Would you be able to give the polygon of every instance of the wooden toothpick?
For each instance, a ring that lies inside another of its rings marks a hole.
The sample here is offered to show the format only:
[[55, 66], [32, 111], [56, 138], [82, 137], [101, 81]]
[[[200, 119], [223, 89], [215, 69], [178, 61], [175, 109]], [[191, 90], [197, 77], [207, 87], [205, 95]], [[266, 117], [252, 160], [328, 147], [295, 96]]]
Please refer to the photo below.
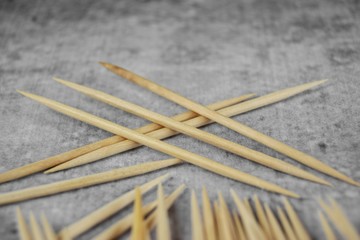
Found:
[[203, 220], [205, 232], [205, 239], [210, 240], [216, 240], [216, 228], [214, 219], [214, 215], [211, 207], [211, 203], [207, 193], [207, 191], [205, 187], [203, 187], [202, 191], [202, 195], [203, 215]]
[[204, 235], [203, 226], [202, 222], [201, 217], [199, 206], [198, 204], [196, 195], [194, 190], [192, 190], [191, 195], [191, 212], [192, 232], [192, 240], [205, 240]]
[[[45, 171], [45, 173], [50, 173], [78, 166], [99, 160], [103, 158], [107, 157], [141, 146], [141, 144], [130, 141], [123, 138], [123, 140], [118, 142], [93, 151], [87, 154], [82, 155], [69, 161], [64, 163]], [[163, 126], [153, 123], [137, 129], [136, 131], [155, 137], [159, 139], [162, 139], [176, 135], [178, 132], [163, 127]], [[177, 121], [182, 121], [190, 126], [195, 124], [199, 127], [209, 123], [208, 119], [200, 117], [196, 113], [192, 112], [187, 112], [171, 117]], [[216, 110], [222, 109], [224, 108], [243, 101], [253, 96], [253, 94], [248, 94], [240, 97], [229, 99], [212, 104], [207, 107]]]
[[157, 216], [157, 220], [158, 224], [157, 225], [157, 232], [156, 230], [158, 240], [170, 240], [171, 238], [170, 225], [169, 223], [167, 210], [165, 202], [165, 198], [163, 188], [161, 184], [159, 184], [158, 187], [158, 199]]
[[[216, 110], [221, 114], [228, 117], [234, 116], [243, 113], [268, 105], [275, 103], [300, 93], [321, 84], [317, 82], [313, 82], [278, 91], [253, 99], [247, 101], [243, 103], [235, 104], [251, 98], [252, 94], [242, 96], [235, 98], [222, 101], [207, 106], [209, 109]], [[124, 139], [116, 143], [101, 148], [75, 158], [66, 163], [57, 166], [45, 172], [45, 173], [49, 173], [69, 168], [78, 166], [120, 153], [142, 145], [135, 143], [131, 144]], [[212, 121], [193, 112], [188, 112], [175, 116], [174, 119], [178, 121], [185, 121], [186, 124], [199, 127], [211, 123]], [[178, 133], [168, 129], [165, 133], [162, 128], [158, 128], [159, 125], [152, 123], [136, 130], [143, 133], [149, 133], [153, 126], [155, 132], [151, 134], [158, 135], [161, 139], [168, 137], [178, 134]], [[190, 116], [199, 116], [190, 120]], [[183, 118], [185, 115], [189, 116], [189, 119]], [[158, 133], [156, 129], [160, 129]]]
[[[125, 217], [115, 223], [96, 236], [94, 239], [97, 240], [104, 240], [117, 238], [127, 231], [131, 226], [134, 216], [132, 213]], [[165, 199], [166, 208], [169, 209], [180, 195], [182, 194], [185, 188], [185, 185], [181, 185], [172, 193]], [[147, 217], [145, 223], [148, 229], [152, 229], [156, 224], [157, 220], [156, 219], [156, 211]], [[156, 200], [147, 204], [143, 207], [143, 212], [145, 216], [150, 212], [157, 206], [158, 200]]]
[[[319, 160], [290, 146], [251, 128], [234, 120], [205, 107], [202, 105], [180, 95], [147, 79], [125, 69], [108, 63], [100, 62], [104, 67], [116, 74], [163, 97], [199, 114], [233, 130], [266, 146], [273, 149], [302, 163], [319, 171], [360, 187], [360, 183], [357, 182], [327, 165], [323, 163]], [[327, 80], [321, 80], [316, 82], [317, 85], [323, 83]]]
[[137, 187], [135, 190], [135, 198], [133, 214], [134, 214], [134, 218], [132, 228], [131, 236], [131, 240], [145, 240], [145, 231], [144, 216], [142, 202], [142, 198], [140, 189]]
[[355, 228], [346, 216], [338, 204], [335, 200], [330, 198], [330, 200], [329, 198], [330, 204], [326, 204], [322, 199], [318, 201], [321, 207], [327, 215], [334, 225], [345, 238], [345, 239], [350, 240], [359, 240], [360, 236]]
[[265, 240], [266, 238], [264, 233], [256, 221], [253, 216], [245, 205], [239, 198], [235, 192], [234, 190], [230, 189], [230, 192], [233, 199], [237, 207], [237, 209], [241, 217], [244, 228], [247, 236], [249, 240]]
[[285, 210], [294, 229], [294, 231], [298, 239], [305, 240], [310, 240], [310, 236], [301, 222], [298, 216], [288, 200], [284, 196], [283, 201], [285, 208]]
[[96, 90], [71, 82], [55, 78], [56, 81], [91, 97], [128, 112], [151, 121], [200, 140], [212, 145], [250, 160], [268, 167], [288, 174], [319, 183], [329, 185], [329, 183], [301, 169], [281, 160], [269, 156], [218, 136], [191, 126], [185, 123], [180, 122], [132, 103], [115, 97], [100, 91]]
[[181, 161], [177, 159], [170, 159], [166, 160], [150, 162], [128, 167], [115, 169], [113, 170], [72, 179], [60, 181], [53, 183], [28, 188], [16, 191], [0, 194], [0, 205], [12, 203], [22, 201], [39, 197], [52, 195], [54, 194], [72, 190], [91, 186], [99, 184], [117, 180], [139, 175], [164, 168], [180, 163]]
[[279, 207], [277, 207], [277, 211], [281, 224], [283, 227], [286, 237], [286, 239], [291, 240], [297, 240], [297, 238], [295, 234], [294, 230], [289, 221], [287, 217], [286, 216], [285, 212]]
[[[1, 183], [17, 179], [38, 172], [48, 169], [66, 162], [72, 159], [76, 159], [80, 156], [87, 155], [87, 153], [99, 152], [95, 150], [99, 150], [108, 146], [112, 146], [117, 143], [127, 140], [120, 136], [113, 136], [108, 138], [83, 146], [67, 152], [63, 153], [32, 163], [26, 165], [21, 167], [16, 168], [0, 174], [0, 183]], [[242, 96], [228, 99], [208, 105], [215, 110], [221, 109], [228, 106], [238, 103], [252, 97], [254, 95], [252, 94]], [[152, 123], [137, 129], [138, 132], [147, 133], [159, 129], [164, 128], [157, 124]], [[175, 119], [179, 121], [184, 121], [199, 115], [190, 111], [174, 116], [174, 120]], [[110, 149], [103, 149], [102, 154], [110, 152]], [[131, 149], [131, 147], [127, 146], [127, 150]], [[49, 170], [48, 173], [56, 171]]]
[[[127, 206], [134, 201], [135, 195], [135, 190], [131, 190], [112, 201], [99, 208], [85, 216], [68, 226], [61, 230], [59, 234], [62, 237], [74, 238], [87, 231], [98, 224], [107, 219]], [[149, 191], [160, 183], [168, 179], [169, 175], [164, 175], [154, 179], [146, 183], [139, 187], [140, 191], [144, 194]]]
[[279, 224], [274, 215], [268, 204], [264, 203], [266, 215], [269, 223], [270, 224], [270, 228], [272, 232], [272, 235], [276, 237], [274, 238], [277, 240], [286, 240], [286, 239]]
[[41, 222], [43, 229], [44, 235], [45, 233], [46, 240], [57, 240], [58, 238], [52, 227], [46, 217], [44, 213], [41, 213]]
[[265, 235], [267, 239], [273, 239], [274, 237], [272, 234], [271, 229], [264, 210], [262, 205], [257, 195], [254, 195], [253, 200], [255, 204], [255, 208], [256, 214], [259, 224], [263, 230]]
[[18, 226], [19, 236], [21, 240], [31, 240], [31, 236], [28, 225], [27, 224], [22, 213], [21, 209], [18, 206], [16, 209], [16, 214]]
[[112, 122], [88, 113], [86, 112], [46, 98], [25, 92], [20, 92], [20, 93], [53, 109], [64, 114], [79, 120], [98, 127], [115, 134], [120, 135], [133, 141], [138, 142], [151, 148], [180, 159], [191, 163], [200, 167], [232, 179], [274, 192], [292, 197], [298, 198], [298, 195], [290, 191], [261, 179], [245, 173], [212, 160], [167, 143], [135, 131]]
[[321, 211], [318, 212], [318, 213], [321, 225], [324, 233], [326, 237], [326, 240], [336, 240], [336, 237], [329, 224], [325, 217]]
[[40, 240], [44, 240], [44, 238], [42, 232], [38, 223], [33, 213], [34, 212], [30, 212], [30, 224], [32, 239]]

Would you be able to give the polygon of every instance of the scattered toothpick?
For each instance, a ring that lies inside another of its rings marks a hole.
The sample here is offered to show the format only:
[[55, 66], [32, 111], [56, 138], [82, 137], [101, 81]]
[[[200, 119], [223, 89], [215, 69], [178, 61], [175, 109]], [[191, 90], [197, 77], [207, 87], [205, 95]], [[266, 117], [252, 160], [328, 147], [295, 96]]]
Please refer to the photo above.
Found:
[[[309, 83], [281, 90], [238, 104], [235, 104], [251, 98], [252, 94], [241, 96], [237, 98], [229, 99], [212, 104], [207, 106], [208, 108], [218, 112], [223, 115], [229, 117], [243, 113], [278, 102], [305, 91], [313, 87], [318, 86], [322, 82], [312, 82]], [[78, 166], [120, 153], [142, 145], [136, 143], [130, 144], [130, 141], [123, 139], [118, 142], [101, 148], [75, 158], [65, 163], [48, 170], [44, 173], [50, 173]], [[211, 123], [212, 121], [193, 112], [185, 112], [185, 113], [177, 115], [173, 118], [178, 121], [185, 121], [186, 124], [199, 127]], [[154, 136], [158, 135], [160, 140], [161, 139], [178, 134], [176, 132], [169, 130], [165, 132], [163, 131], [162, 126], [152, 123], [136, 130], [145, 134], [154, 131]], [[194, 120], [190, 118], [194, 116]], [[160, 128], [160, 132], [156, 130]]]
[[33, 213], [34, 212], [30, 212], [30, 224], [32, 239], [37, 240], [44, 240], [43, 234], [37, 221]]
[[134, 217], [131, 235], [131, 240], [145, 240], [145, 231], [144, 216], [142, 208], [142, 198], [140, 189], [138, 187], [136, 188], [135, 189], [135, 193], [134, 212]]
[[175, 146], [135, 131], [112, 122], [83, 111], [37, 95], [19, 91], [23, 95], [41, 103], [57, 111], [74, 118], [118, 135], [120, 135], [133, 141], [138, 142], [149, 147], [185, 161], [189, 162], [200, 167], [229, 178], [274, 192], [291, 197], [298, 198], [298, 195], [281, 187], [235, 169], [227, 166], [205, 157], [196, 154]]
[[324, 233], [326, 237], [326, 240], [336, 240], [336, 237], [329, 224], [324, 215], [320, 210], [318, 213], [321, 225]]
[[[359, 187], [360, 183], [357, 182], [327, 165], [323, 163], [319, 160], [290, 146], [251, 128], [234, 120], [205, 107], [202, 105], [180, 95], [147, 79], [125, 69], [109, 63], [101, 62], [100, 64], [114, 73], [130, 81], [155, 93], [186, 108], [195, 112], [243, 135], [267, 146], [287, 156], [319, 171]], [[317, 83], [322, 83], [327, 80], [321, 80]]]
[[16, 214], [18, 226], [19, 235], [21, 240], [31, 240], [31, 236], [28, 225], [27, 224], [22, 213], [21, 209], [18, 206], [16, 209]]
[[330, 200], [329, 198], [330, 204], [326, 204], [322, 199], [318, 200], [319, 204], [324, 211], [337, 229], [344, 237], [345, 239], [350, 240], [359, 240], [360, 236], [357, 232], [355, 228], [351, 223], [336, 201], [335, 200], [330, 198]]
[[170, 240], [171, 238], [170, 225], [169, 223], [167, 210], [165, 204], [165, 198], [163, 188], [161, 184], [159, 184], [158, 187], [158, 193], [157, 222], [158, 220], [157, 229], [157, 240]]
[[128, 112], [171, 129], [182, 133], [212, 145], [250, 160], [276, 170], [295, 176], [308, 180], [323, 184], [330, 185], [329, 183], [295, 166], [281, 160], [269, 156], [218, 136], [191, 126], [185, 123], [180, 122], [137, 105], [97, 90], [57, 78], [55, 78], [56, 81], [91, 97]]
[[283, 203], [287, 214], [292, 225], [294, 229], [294, 231], [298, 239], [305, 240], [310, 240], [310, 237], [305, 228], [301, 222], [298, 216], [293, 208], [287, 198], [284, 197], [283, 199]]
[[[98, 224], [107, 219], [128, 205], [134, 200], [135, 196], [135, 191], [133, 190], [124, 194], [112, 201], [99, 208], [94, 211], [83, 217], [79, 220], [64, 228], [60, 231], [59, 235], [63, 237], [65, 236], [69, 238], [74, 238], [87, 231]], [[149, 191], [160, 183], [168, 179], [169, 175], [167, 174], [154, 179], [146, 183], [139, 187], [140, 192], [143, 194]]]
[[[133, 214], [129, 214], [109, 227], [99, 234], [93, 239], [98, 240], [102, 240], [113, 239], [120, 236], [124, 233], [130, 228], [133, 221], [134, 216]], [[182, 194], [185, 188], [185, 185], [181, 185], [172, 193], [165, 199], [165, 204], [167, 209], [169, 209], [180, 195]], [[155, 211], [146, 218], [146, 224], [147, 228], [151, 230], [156, 224], [156, 217], [157, 213]], [[143, 212], [145, 216], [154, 209], [157, 205], [158, 201], [156, 200], [147, 204], [143, 208]]]
[[55, 183], [46, 184], [39, 186], [32, 187], [16, 191], [0, 194], [0, 205], [12, 203], [45, 196], [53, 195], [54, 194], [72, 190], [91, 186], [99, 184], [117, 180], [139, 175], [171, 166], [180, 163], [181, 161], [177, 159], [171, 159], [159, 161], [149, 162], [133, 166], [122, 168], [120, 168], [104, 172], [77, 178], [55, 182]]
[[[113, 143], [90, 152], [74, 158], [69, 161], [65, 162], [45, 171], [45, 173], [51, 173], [66, 169], [71, 168], [96, 161], [109, 156], [116, 154], [141, 146], [141, 144], [133, 142], [119, 136], [116, 136], [119, 138], [117, 142]], [[156, 137], [159, 139], [162, 139], [179, 134], [176, 132], [154, 123], [151, 123], [135, 130], [141, 133]], [[177, 121], [181, 121], [187, 124], [198, 124], [199, 127], [209, 123], [208, 119], [205, 119], [200, 117], [196, 113], [189, 111], [173, 116], [172, 118]], [[252, 97], [254, 94], [248, 94], [240, 97], [232, 98], [217, 102], [208, 106], [210, 108], [216, 110], [222, 109], [243, 101]], [[201, 120], [200, 125], [197, 120], [200, 118]], [[108, 138], [110, 139], [114, 137]]]
[[204, 235], [204, 231], [199, 207], [195, 193], [194, 189], [191, 193], [191, 211], [192, 231], [192, 239], [195, 240], [205, 240]]

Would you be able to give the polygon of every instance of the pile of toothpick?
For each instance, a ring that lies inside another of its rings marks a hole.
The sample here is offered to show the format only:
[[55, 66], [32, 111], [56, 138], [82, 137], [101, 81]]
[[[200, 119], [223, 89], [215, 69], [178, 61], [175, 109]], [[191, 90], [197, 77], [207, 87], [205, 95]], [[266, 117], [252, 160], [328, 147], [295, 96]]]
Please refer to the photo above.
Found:
[[[190, 110], [170, 118], [103, 92], [78, 84], [58, 78], [53, 78], [58, 82], [90, 97], [145, 119], [154, 122], [134, 130], [105, 119], [50, 99], [23, 91], [18, 92], [56, 111], [114, 134], [114, 136], [5, 172], [0, 174], [0, 183], [11, 181], [39, 172], [51, 173], [83, 165], [142, 146], [146, 146], [171, 156], [170, 159], [154, 161], [48, 184], [0, 194], [0, 205], [8, 204], [22, 201], [136, 176], [161, 169], [185, 163], [189, 163], [222, 176], [271, 192], [293, 198], [301, 198], [297, 193], [270, 182], [225, 165], [218, 160], [209, 159], [161, 140], [182, 133], [264, 166], [289, 175], [319, 184], [331, 186], [330, 183], [313, 174], [284, 161], [199, 129], [199, 127], [215, 122], [235, 131], [317, 171], [359, 187], [359, 183], [317, 159], [288, 145], [230, 118], [231, 117], [278, 102], [325, 83], [325, 79], [281, 90], [256, 98], [251, 94], [224, 100], [207, 106], [202, 105], [125, 69], [108, 63], [101, 63], [105, 68], [126, 79]], [[185, 185], [181, 185], [170, 194], [166, 196], [162, 185], [170, 176], [164, 175], [135, 188], [56, 233], [43, 212], [40, 225], [34, 214], [30, 213], [30, 224], [28, 225], [21, 210], [17, 208], [18, 229], [21, 239], [74, 239], [133, 203], [133, 213], [121, 219], [98, 235], [93, 239], [113, 239], [121, 236], [131, 229], [131, 239], [151, 239], [151, 229], [156, 228], [156, 239], [171, 239], [171, 230], [169, 222], [168, 210], [185, 189]], [[284, 196], [284, 209], [278, 207], [276, 215], [265, 202], [264, 204], [254, 195], [252, 203], [247, 199], [240, 199], [234, 191], [230, 191], [237, 209], [230, 211], [220, 192], [217, 201], [212, 204], [204, 187], [202, 194], [202, 215], [194, 190], [191, 196], [193, 240], [232, 239], [286, 239], [305, 240], [311, 238], [288, 200]], [[322, 200], [317, 200], [326, 215], [319, 211], [320, 221], [327, 239], [336, 239], [336, 236], [328, 222], [328, 218], [344, 238], [354, 240], [360, 237], [337, 203], [331, 199], [329, 205]], [[142, 195], [155, 188], [157, 186], [157, 196], [154, 201], [146, 204], [142, 204]]]

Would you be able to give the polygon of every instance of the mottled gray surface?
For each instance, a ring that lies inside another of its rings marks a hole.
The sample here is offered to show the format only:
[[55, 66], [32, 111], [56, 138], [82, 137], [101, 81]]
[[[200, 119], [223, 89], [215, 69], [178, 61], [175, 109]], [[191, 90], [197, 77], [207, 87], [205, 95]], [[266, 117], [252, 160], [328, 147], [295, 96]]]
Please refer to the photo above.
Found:
[[[359, 1], [285, 1], [277, 0], [207, 1], [201, 0], [173, 1], [9, 1], [1, 0], [0, 5], [0, 106], [1, 152], [0, 171], [5, 171], [107, 137], [111, 134], [56, 113], [17, 94], [16, 89], [26, 90], [56, 99], [133, 128], [143, 125], [146, 121], [87, 98], [53, 82], [50, 78], [55, 75], [94, 87], [167, 115], [182, 112], [182, 108], [111, 74], [97, 64], [100, 59], [124, 66], [201, 103], [205, 104], [251, 92], [261, 95], [271, 91], [323, 78], [331, 79], [327, 85], [278, 104], [235, 117], [235, 119], [315, 156], [353, 178], [360, 180], [359, 120], [360, 108], [360, 58]], [[223, 191], [228, 202], [233, 205], [227, 190], [231, 187], [242, 196], [249, 196], [255, 193], [274, 208], [279, 202], [279, 196], [227, 179], [187, 164], [147, 175], [25, 202], [19, 204], [27, 216], [30, 211], [44, 210], [57, 231], [135, 186], [166, 172], [172, 173], [173, 179], [165, 184], [168, 192], [182, 182], [199, 192], [203, 184], [209, 188], [211, 197], [215, 197], [217, 191]], [[260, 166], [185, 136], [179, 136], [166, 141], [281, 185], [302, 195], [304, 199], [292, 201], [314, 238], [323, 239], [316, 212], [317, 205], [314, 199], [320, 196], [331, 196], [340, 202], [355, 225], [360, 229], [359, 189], [318, 173], [315, 173], [334, 184], [334, 189], [303, 181]], [[148, 161], [167, 158], [162, 154], [144, 147], [93, 164], [50, 175], [37, 174], [0, 186], [0, 191], [5, 192]], [[191, 231], [189, 205], [190, 194], [188, 190], [171, 210], [172, 231], [176, 239], [189, 239]], [[289, 159], [218, 125], [214, 124], [204, 129], [300, 166]], [[17, 239], [14, 211], [15, 205], [0, 206], [0, 239]], [[87, 240], [127, 212], [123, 212], [81, 237]]]

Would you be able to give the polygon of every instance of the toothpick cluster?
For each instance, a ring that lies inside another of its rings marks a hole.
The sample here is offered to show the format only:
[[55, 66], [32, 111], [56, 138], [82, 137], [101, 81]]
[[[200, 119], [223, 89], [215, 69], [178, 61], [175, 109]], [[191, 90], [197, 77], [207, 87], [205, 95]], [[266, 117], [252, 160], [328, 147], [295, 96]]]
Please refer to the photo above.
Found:
[[[184, 163], [188, 163], [230, 179], [275, 193], [294, 198], [300, 197], [297, 193], [263, 179], [223, 164], [221, 160], [208, 158], [168, 143], [162, 140], [182, 133], [263, 166], [300, 179], [329, 186], [333, 185], [316, 175], [287, 162], [199, 129], [203, 126], [215, 122], [268, 147], [312, 169], [356, 186], [360, 186], [360, 183], [313, 157], [235, 120], [231, 117], [282, 101], [326, 82], [325, 79], [281, 90], [255, 98], [255, 94], [249, 94], [220, 101], [207, 106], [202, 105], [126, 69], [107, 63], [101, 63], [107, 70], [184, 107], [190, 111], [168, 117], [145, 108], [98, 90], [59, 78], [53, 78], [57, 82], [95, 99], [153, 122], [137, 129], [131, 129], [81, 110], [41, 96], [22, 91], [17, 91], [23, 95], [67, 116], [100, 128], [114, 134], [114, 136], [10, 170], [0, 174], [0, 184], [41, 172], [48, 174], [88, 164], [142, 146], [148, 147], [171, 156], [171, 159], [143, 163], [81, 177], [0, 194], [0, 205], [27, 200], [137, 176]], [[191, 197], [193, 229], [193, 239], [310, 239], [308, 234], [288, 201], [284, 200], [285, 210], [277, 208], [277, 217], [267, 204], [263, 204], [254, 196], [254, 210], [247, 200], [240, 200], [235, 193], [231, 192], [237, 207], [236, 212], [229, 212], [224, 199], [220, 193], [218, 200], [211, 204], [204, 189], [203, 194], [203, 216], [201, 216], [194, 191]], [[110, 239], [120, 236], [132, 227], [131, 239], [149, 239], [151, 230], [157, 224], [157, 239], [171, 239], [171, 234], [167, 211], [184, 189], [183, 185], [166, 197], [161, 182], [168, 177], [163, 176], [138, 187], [97, 210], [75, 223], [61, 230], [59, 236], [64, 239], [72, 239], [82, 234], [122, 209], [134, 201], [134, 212], [99, 234], [95, 239]], [[53, 231], [43, 216], [43, 233], [34, 216], [30, 216], [31, 234], [25, 235], [28, 230], [19, 208], [17, 212], [21, 239], [42, 239], [38, 236], [54, 236]], [[144, 206], [141, 196], [158, 184], [157, 200]], [[332, 203], [337, 210], [333, 212], [321, 202], [323, 208], [333, 222], [340, 218], [345, 219], [337, 205]], [[320, 217], [327, 236], [331, 239], [331, 230], [321, 212]], [[345, 237], [351, 229], [340, 224], [339, 230]], [[355, 236], [353, 231], [351, 237]]]

